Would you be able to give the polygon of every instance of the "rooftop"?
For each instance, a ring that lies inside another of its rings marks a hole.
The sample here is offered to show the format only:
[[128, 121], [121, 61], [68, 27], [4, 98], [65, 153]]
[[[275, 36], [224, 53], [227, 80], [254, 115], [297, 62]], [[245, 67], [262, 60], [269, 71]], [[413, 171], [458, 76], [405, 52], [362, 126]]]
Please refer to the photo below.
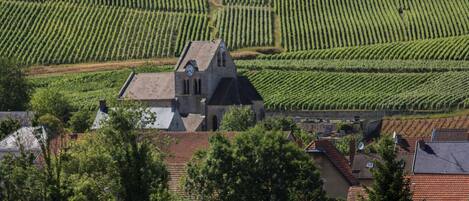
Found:
[[188, 43], [182, 53], [177, 64], [176, 63], [175, 71], [183, 71], [186, 64], [190, 61], [194, 61], [199, 71], [205, 71], [209, 66], [211, 61], [218, 49], [222, 41], [223, 40], [218, 39], [213, 41], [193, 41]]
[[406, 119], [402, 120], [396, 119], [384, 119], [382, 123], [381, 134], [391, 134], [394, 132], [396, 132], [404, 137], [431, 137], [433, 129], [438, 128], [469, 128], [469, 116], [463, 115], [465, 116], [460, 116], [444, 118], [426, 119]]
[[134, 100], [169, 100], [174, 99], [175, 95], [174, 80], [174, 73], [170, 72], [166, 72], [164, 73], [144, 73], [136, 74], [129, 76], [129, 80], [127, 80], [122, 90], [119, 98]]
[[238, 76], [238, 79], [230, 78], [222, 78], [219, 83], [217, 87], [208, 104], [211, 105], [248, 105], [252, 104], [252, 101], [261, 101], [262, 98], [247, 78], [242, 76]]
[[424, 173], [439, 174], [469, 174], [469, 142], [418, 142], [415, 154], [413, 166], [413, 172], [416, 174]]
[[311, 143], [306, 147], [306, 151], [309, 152], [317, 152], [325, 154], [330, 161], [351, 185], [356, 185], [358, 184], [358, 180], [352, 175], [352, 171], [348, 161], [335, 147], [329, 140], [316, 140]]

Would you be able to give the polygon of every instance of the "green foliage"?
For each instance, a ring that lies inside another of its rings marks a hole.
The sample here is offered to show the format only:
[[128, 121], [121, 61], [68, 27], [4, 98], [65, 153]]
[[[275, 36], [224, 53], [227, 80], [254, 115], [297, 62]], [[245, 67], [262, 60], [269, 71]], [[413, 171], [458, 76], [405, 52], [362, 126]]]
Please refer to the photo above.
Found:
[[198, 199], [203, 201], [218, 200], [292, 200], [326, 200], [319, 174], [309, 156], [301, 149], [285, 138], [284, 134], [279, 131], [267, 131], [261, 128], [255, 128], [243, 133], [238, 134], [231, 142], [219, 133], [210, 139], [210, 148], [206, 151], [198, 152], [188, 165], [187, 176], [184, 180], [184, 185], [186, 192]]
[[136, 108], [117, 108], [109, 112], [109, 118], [104, 127], [99, 131], [99, 135], [102, 135], [106, 152], [112, 159], [112, 164], [116, 165], [117, 182], [121, 185], [119, 193], [119, 196], [128, 201], [139, 200], [146, 201], [159, 198], [169, 199], [169, 194], [167, 191], [167, 183], [169, 175], [159, 154], [153, 151], [155, 149], [147, 140], [140, 140], [139, 134], [136, 130], [144, 127], [141, 118], [143, 114], [148, 114], [149, 111], [143, 110]]
[[44, 196], [45, 194], [42, 181], [43, 181], [43, 176], [37, 168], [33, 162], [35, 158], [33, 154], [22, 151], [19, 156], [15, 156], [7, 154], [3, 157], [0, 163], [0, 181], [2, 181], [2, 185], [0, 185], [0, 199], [4, 201], [33, 201], [44, 200]]
[[240, 107], [234, 106], [229, 108], [227, 112], [225, 113], [221, 122], [220, 129], [220, 130], [227, 131], [245, 131], [254, 126], [256, 122], [255, 121], [255, 115], [251, 109], [250, 107]]
[[[352, 47], [395, 42], [421, 40], [425, 43], [424, 39], [442, 38], [466, 34], [469, 29], [469, 19], [465, 8], [469, 5], [469, 1], [451, 0], [446, 1], [432, 0], [399, 1], [389, 0], [367, 0], [353, 1], [331, 0], [326, 1], [320, 0], [274, 0], [274, 7], [280, 18], [282, 45], [289, 51], [310, 50], [343, 47]], [[396, 53], [396, 56], [404, 54], [410, 55], [423, 51], [430, 53], [439, 52], [446, 52], [450, 53], [455, 50], [467, 49], [467, 42], [453, 41], [455, 49], [434, 47], [417, 47]], [[404, 11], [402, 16], [399, 12], [401, 5]], [[400, 49], [399, 45], [394, 44], [396, 50]], [[346, 53], [352, 55], [358, 52]], [[373, 55], [366, 53], [362, 55]], [[381, 56], [381, 53], [374, 55]], [[388, 52], [396, 52], [392, 50]]]
[[7, 136], [8, 135], [14, 132], [20, 128], [21, 128], [20, 122], [17, 120], [11, 118], [7, 118], [3, 120], [0, 120], [0, 140]]
[[469, 97], [469, 85], [465, 84], [469, 81], [469, 72], [422, 73], [344, 73], [297, 71], [249, 71], [244, 73], [263, 97], [266, 108], [273, 110], [379, 110], [402, 111], [422, 110], [431, 111], [449, 111], [469, 107], [464, 101]]
[[460, 71], [469, 71], [469, 61], [456, 61], [434, 60], [363, 60], [359, 59], [355, 60], [323, 59], [316, 59], [312, 60], [302, 59], [288, 59], [285, 56], [285, 59], [280, 59], [264, 60], [260, 59], [254, 60], [236, 60], [237, 69], [258, 71], [265, 70], [296, 71], [315, 71], [338, 72], [345, 72], [356, 73], [360, 72], [379, 73], [414, 73], [437, 72]]
[[348, 135], [341, 138], [335, 142], [335, 147], [344, 155], [350, 155], [350, 144], [352, 141], [356, 141], [356, 137], [353, 135]]
[[[140, 4], [126, 4], [121, 1], [94, 1], [103, 3], [128, 5], [105, 6], [95, 5], [85, 2], [77, 4], [68, 2], [79, 2], [74, 0], [54, 1], [42, 3], [35, 3], [20, 1], [0, 1], [0, 21], [7, 22], [0, 25], [0, 56], [17, 58], [23, 64], [54, 64], [136, 59], [163, 57], [173, 57], [179, 55], [187, 41], [194, 40], [209, 40], [208, 16], [204, 13], [174, 12], [135, 9], [127, 7], [138, 6]], [[181, 0], [165, 0], [166, 7], [178, 9], [176, 4], [182, 4]], [[198, 0], [199, 4], [206, 1]], [[132, 3], [138, 3], [133, 0]]]
[[409, 179], [405, 178], [404, 171], [405, 164], [404, 160], [398, 160], [397, 157], [394, 141], [389, 137], [382, 137], [374, 148], [381, 160], [374, 160], [375, 168], [370, 169], [374, 179], [372, 184], [369, 188], [365, 188], [370, 201], [412, 201], [412, 194], [410, 190], [410, 183]]
[[259, 58], [268, 59], [331, 59], [348, 60], [352, 59], [385, 60], [391, 60], [395, 59], [404, 60], [469, 60], [469, 51], [466, 47], [469, 43], [469, 35], [463, 35], [446, 38], [439, 38], [426, 40], [380, 44], [356, 47], [323, 49], [321, 50], [313, 50], [293, 52], [283, 53], [275, 55], [270, 55], [262, 56]]
[[24, 75], [21, 67], [11, 60], [0, 58], [0, 111], [17, 111], [26, 109], [27, 104], [29, 100], [29, 95], [30, 87], [27, 82]]
[[93, 122], [92, 115], [93, 114], [89, 111], [77, 111], [79, 112], [75, 112], [70, 119], [69, 123], [72, 130], [74, 132], [78, 133], [82, 133], [88, 130], [91, 126]]
[[[61, 93], [66, 99], [70, 100], [70, 104], [79, 111], [83, 110], [95, 112], [98, 106], [98, 101], [101, 99], [106, 99], [111, 107], [121, 87], [128, 77], [131, 71], [130, 69], [126, 69], [122, 70], [100, 72], [86, 73], [66, 74], [58, 76], [40, 77], [36, 77], [30, 78], [30, 81], [36, 90], [52, 90]], [[136, 69], [136, 73], [147, 72], [167, 72], [173, 68], [169, 66], [146, 66]]]
[[291, 131], [298, 139], [300, 143], [304, 146], [308, 145], [311, 142], [316, 139], [317, 139], [317, 136], [313, 134], [307, 132], [298, 127], [296, 123], [294, 122], [292, 118], [288, 118], [281, 116], [276, 116], [274, 117], [270, 117], [265, 119], [257, 124], [258, 125], [255, 126], [268, 131]]
[[44, 114], [38, 118], [36, 123], [39, 125], [44, 126], [48, 135], [49, 140], [50, 139], [54, 138], [58, 135], [62, 134], [64, 131], [64, 127], [62, 121], [55, 116], [50, 114]]
[[72, 109], [67, 98], [63, 94], [58, 91], [50, 89], [40, 89], [35, 92], [32, 97], [31, 102], [31, 109], [35, 112], [36, 116], [41, 116], [46, 114], [50, 114], [61, 119], [63, 121], [68, 120], [70, 113]]
[[229, 49], [237, 49], [245, 47], [266, 46], [274, 46], [273, 31], [273, 13], [269, 7], [241, 7], [233, 5], [234, 6], [227, 6], [219, 11], [217, 17], [217, 26], [219, 33], [219, 37], [225, 40]]

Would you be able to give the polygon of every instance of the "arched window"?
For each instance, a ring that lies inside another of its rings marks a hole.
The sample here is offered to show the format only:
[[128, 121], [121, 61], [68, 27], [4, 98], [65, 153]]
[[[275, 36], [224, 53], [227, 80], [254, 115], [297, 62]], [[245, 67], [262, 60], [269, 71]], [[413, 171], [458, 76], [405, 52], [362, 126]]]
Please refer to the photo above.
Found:
[[218, 119], [216, 115], [215, 114], [212, 118], [212, 130], [214, 131], [218, 130]]

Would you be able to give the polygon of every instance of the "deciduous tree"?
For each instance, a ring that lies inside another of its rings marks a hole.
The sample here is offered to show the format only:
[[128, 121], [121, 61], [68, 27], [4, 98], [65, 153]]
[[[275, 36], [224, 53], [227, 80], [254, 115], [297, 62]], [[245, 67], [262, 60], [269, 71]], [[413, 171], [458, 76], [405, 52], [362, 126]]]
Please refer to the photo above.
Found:
[[30, 87], [25, 77], [21, 67], [11, 60], [5, 59], [0, 58], [0, 111], [17, 111], [26, 109], [27, 105], [29, 101], [29, 95]]

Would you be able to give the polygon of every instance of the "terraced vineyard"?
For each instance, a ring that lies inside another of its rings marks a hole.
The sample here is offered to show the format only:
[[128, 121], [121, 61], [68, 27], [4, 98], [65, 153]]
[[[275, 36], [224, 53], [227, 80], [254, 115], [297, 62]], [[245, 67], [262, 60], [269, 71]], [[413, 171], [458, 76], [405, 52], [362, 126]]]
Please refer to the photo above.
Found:
[[5, 23], [0, 24], [0, 57], [13, 57], [24, 64], [44, 64], [73, 63], [91, 61], [100, 61], [133, 59], [157, 57], [172, 57], [178, 55], [188, 40], [205, 40], [209, 39], [208, 20], [207, 14], [191, 14], [167, 12], [153, 12], [115, 7], [94, 6], [86, 4], [78, 6], [68, 3], [60, 2], [32, 3], [0, 1], [0, 20]]
[[383, 44], [372, 45], [357, 47], [341, 48], [307, 51], [302, 51], [278, 54], [276, 55], [267, 55], [259, 57], [265, 59], [374, 59], [378, 60], [383, 59], [389, 60], [393, 59], [406, 60], [469, 60], [469, 35], [425, 40], [421, 40], [406, 42], [402, 42]]
[[249, 7], [231, 6], [227, 6], [219, 12], [217, 18], [218, 24], [219, 36], [225, 40], [230, 49], [236, 49], [245, 47], [264, 46], [271, 46], [274, 44], [273, 33], [273, 16], [269, 7]]
[[378, 0], [275, 0], [274, 6], [281, 19], [282, 39], [283, 46], [289, 51], [320, 49], [341, 47], [360, 46], [372, 44], [434, 38], [463, 35], [469, 33], [469, 19], [467, 14], [469, 9], [469, 0], [416, 0], [410, 1]]
[[267, 108], [275, 110], [393, 110], [397, 111], [430, 110], [445, 111], [455, 109], [469, 108], [469, 72], [423, 73], [348, 73], [334, 73], [303, 71], [249, 71], [244, 74], [252, 81], [263, 97]]
[[433, 128], [450, 128], [454, 129], [461, 128], [465, 128], [469, 127], [469, 117], [467, 114], [458, 116], [441, 118], [423, 119], [384, 119], [382, 123], [381, 133], [386, 134], [393, 134], [391, 133], [396, 132], [406, 137], [426, 137], [430, 138], [432, 134]]
[[118, 0], [114, 1], [104, 0], [17, 0], [15, 1], [36, 2], [65, 2], [81, 4], [108, 5], [106, 6], [117, 6], [129, 8], [134, 8], [150, 10], [171, 11], [197, 12], [204, 12], [208, 11], [208, 0]]

